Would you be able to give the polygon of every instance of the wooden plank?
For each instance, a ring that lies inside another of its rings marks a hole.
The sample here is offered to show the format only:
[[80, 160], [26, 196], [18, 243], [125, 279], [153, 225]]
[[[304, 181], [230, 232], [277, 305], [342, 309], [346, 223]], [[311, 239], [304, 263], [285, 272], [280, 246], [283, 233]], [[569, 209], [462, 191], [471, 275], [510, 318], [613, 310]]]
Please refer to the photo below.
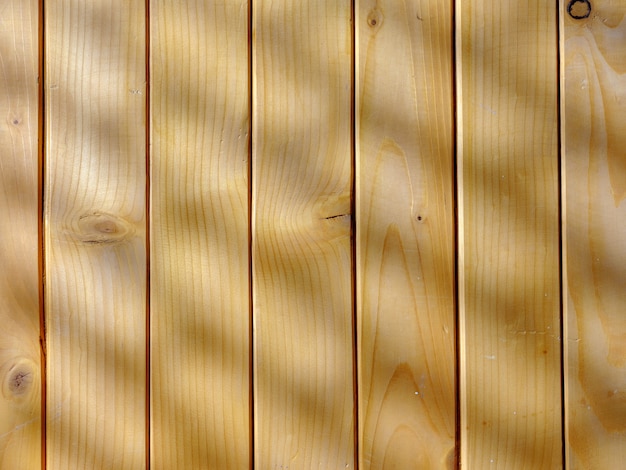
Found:
[[193, 0], [182, 3], [176, 0], [151, 0], [151, 37], [151, 260], [152, 468], [221, 469], [243, 469], [249, 467], [250, 453], [249, 355], [248, 192], [249, 103], [248, 4], [239, 0], [215, 1]]
[[566, 343], [566, 407], [568, 468], [617, 468], [626, 458], [626, 318], [623, 313], [626, 300], [626, 205], [623, 200], [626, 195], [626, 135], [623, 130], [626, 119], [626, 57], [624, 50], [626, 35], [626, 5], [622, 2], [606, 0], [589, 2], [562, 2], [563, 126], [563, 151], [565, 219], [564, 230]]
[[258, 0], [253, 3], [253, 247], [254, 372], [255, 410], [255, 460], [257, 468], [354, 468], [353, 346], [351, 258], [351, 105], [352, 89], [351, 2], [347, 0]]
[[461, 465], [465, 468], [562, 468], [560, 337], [557, 98], [557, 10], [552, 3], [535, 0], [524, 2], [493, 0], [466, 0], [457, 2], [457, 46], [459, 123], [459, 269], [461, 401]]
[[146, 366], [145, 119], [145, 8], [143, 0], [52, 0], [46, 2], [46, 155], [45, 194], [46, 300], [48, 353], [47, 468], [144, 468], [146, 459]]
[[359, 428], [360, 469], [396, 468], [400, 469], [451, 468], [455, 466], [455, 276], [452, 39], [452, 2], [426, 1], [359, 0], [357, 4], [357, 66], [356, 141], [357, 299], [359, 386]]
[[0, 321], [3, 331], [0, 336], [0, 469], [41, 469], [41, 374], [39, 337], [38, 212], [39, 187], [38, 180], [38, 2], [34, 0], [8, 0], [0, 5], [0, 105], [0, 115], [4, 118], [0, 124], [0, 234], [2, 245], [0, 252]]

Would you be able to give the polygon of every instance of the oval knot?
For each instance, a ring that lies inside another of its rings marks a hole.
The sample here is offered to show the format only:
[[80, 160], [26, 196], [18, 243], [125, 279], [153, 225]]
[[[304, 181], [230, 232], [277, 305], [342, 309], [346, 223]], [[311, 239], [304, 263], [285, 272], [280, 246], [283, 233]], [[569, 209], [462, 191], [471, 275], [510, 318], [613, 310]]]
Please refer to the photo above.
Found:
[[113, 215], [100, 212], [95, 212], [80, 216], [78, 222], [78, 237], [84, 243], [93, 245], [118, 243], [130, 238], [134, 235], [135, 231], [132, 225], [122, 218]]
[[5, 375], [2, 386], [2, 394], [6, 400], [13, 400], [23, 398], [32, 390], [37, 368], [31, 360], [24, 358], [18, 358], [8, 369]]

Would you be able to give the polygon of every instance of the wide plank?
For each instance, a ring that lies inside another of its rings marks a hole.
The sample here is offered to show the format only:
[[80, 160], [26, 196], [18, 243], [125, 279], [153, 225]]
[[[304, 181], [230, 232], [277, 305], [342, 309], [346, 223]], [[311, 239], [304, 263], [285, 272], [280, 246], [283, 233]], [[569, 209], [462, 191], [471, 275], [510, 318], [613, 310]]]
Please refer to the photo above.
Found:
[[455, 447], [455, 321], [454, 161], [452, 47], [452, 2], [428, 1], [359, 0], [357, 4], [356, 151], [356, 213], [357, 249], [356, 253], [359, 390], [359, 461], [361, 469], [395, 469], [455, 468]]
[[252, 252], [253, 274], [255, 468], [354, 468], [353, 331], [351, 236], [352, 125], [351, 121], [352, 77], [351, 1], [347, 0], [254, 0], [253, 5], [253, 59]]
[[142, 469], [146, 462], [146, 342], [145, 117], [146, 76], [145, 69], [145, 5], [143, 0], [48, 0], [45, 13], [45, 78], [46, 108], [45, 223], [46, 273], [45, 283], [48, 373], [47, 390], [47, 469], [90, 468]]
[[41, 381], [39, 301], [38, 246], [39, 194], [38, 171], [38, 62], [38, 2], [34, 0], [8, 0], [0, 4], [0, 114], [3, 118], [0, 124], [0, 237], [3, 246], [0, 252], [0, 322], [3, 330], [0, 337], [0, 469], [22, 469], [29, 470], [41, 468]]
[[456, 4], [458, 92], [459, 255], [461, 464], [463, 468], [544, 469], [562, 468], [560, 298], [559, 267], [557, 73], [557, 10], [553, 3], [537, 0], [522, 2], [510, 0], [458, 0]]
[[626, 118], [626, 6], [622, 1], [596, 0], [592, 2], [576, 1], [562, 3], [562, 27], [563, 144], [564, 256], [566, 269], [564, 273], [565, 305], [567, 462], [570, 469], [605, 469], [621, 467], [626, 457], [626, 318], [623, 313], [626, 302], [626, 176], [626, 134], [623, 129]]
[[250, 334], [248, 246], [249, 68], [248, 41], [249, 3], [238, 0], [215, 1], [211, 0], [152, 0], [150, 5], [151, 189], [150, 217], [151, 315], [151, 469], [247, 469], [250, 462]]

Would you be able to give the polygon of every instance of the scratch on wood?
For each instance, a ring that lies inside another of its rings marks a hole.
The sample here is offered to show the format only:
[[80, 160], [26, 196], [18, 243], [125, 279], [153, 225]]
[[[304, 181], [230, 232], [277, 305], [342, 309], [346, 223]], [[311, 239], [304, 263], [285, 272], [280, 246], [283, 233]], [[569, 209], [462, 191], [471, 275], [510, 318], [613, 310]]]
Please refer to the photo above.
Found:
[[13, 433], [22, 429], [30, 424], [39, 420], [39, 418], [37, 417], [16, 426], [11, 430], [1, 435], [0, 434], [0, 439], [2, 439], [8, 436]]

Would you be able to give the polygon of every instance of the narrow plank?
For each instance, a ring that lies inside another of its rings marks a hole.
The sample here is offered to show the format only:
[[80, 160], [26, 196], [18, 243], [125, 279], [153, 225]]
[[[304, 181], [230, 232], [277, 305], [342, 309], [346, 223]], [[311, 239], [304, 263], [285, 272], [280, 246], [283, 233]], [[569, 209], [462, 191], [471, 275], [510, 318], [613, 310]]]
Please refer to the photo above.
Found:
[[150, 9], [151, 37], [151, 259], [151, 311], [152, 469], [246, 469], [250, 461], [249, 333], [248, 184], [249, 106], [248, 2], [237, 0], [216, 1], [192, 0], [182, 3], [176, 0], [152, 0]]
[[38, 215], [38, 46], [38, 1], [8, 0], [0, 5], [0, 114], [4, 117], [0, 127], [0, 239], [3, 245], [0, 251], [0, 323], [3, 329], [0, 340], [0, 469], [41, 469], [41, 374], [39, 336]]
[[626, 318], [623, 313], [626, 302], [626, 207], [624, 200], [626, 193], [626, 135], [623, 130], [626, 119], [626, 55], [624, 51], [626, 36], [626, 6], [623, 2], [596, 0], [589, 4], [580, 1], [562, 3], [563, 125], [563, 152], [565, 217], [564, 229], [566, 342], [566, 408], [568, 469], [617, 468], [626, 458]]
[[347, 0], [258, 0], [253, 3], [253, 233], [254, 388], [255, 394], [255, 460], [257, 468], [354, 468], [353, 350], [351, 256], [351, 107], [352, 87], [351, 2]]
[[47, 468], [91, 468], [140, 469], [145, 466], [146, 358], [145, 129], [145, 9], [143, 0], [52, 0], [46, 2], [46, 156], [45, 192], [46, 300], [48, 353]]
[[552, 3], [535, 0], [524, 2], [492, 0], [466, 0], [457, 2], [457, 45], [459, 123], [459, 274], [461, 399], [461, 464], [464, 468], [541, 469], [562, 468], [560, 337], [557, 98], [557, 10]]
[[452, 41], [452, 2], [428, 1], [359, 0], [357, 6], [356, 149], [357, 293], [359, 405], [359, 469], [393, 469], [454, 468], [456, 464], [455, 445], [455, 269]]

